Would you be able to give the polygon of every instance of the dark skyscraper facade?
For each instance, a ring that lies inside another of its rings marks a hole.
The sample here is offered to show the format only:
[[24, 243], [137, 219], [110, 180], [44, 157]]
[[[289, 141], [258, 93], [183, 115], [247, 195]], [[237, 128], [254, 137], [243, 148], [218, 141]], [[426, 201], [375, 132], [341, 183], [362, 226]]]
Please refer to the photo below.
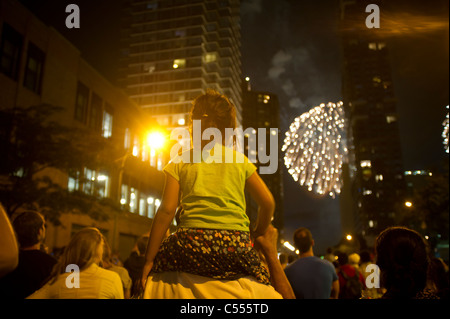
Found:
[[351, 207], [354, 218], [353, 224], [357, 233], [368, 238], [372, 238], [385, 228], [393, 224], [396, 217], [396, 208], [403, 203], [405, 187], [396, 102], [393, 85], [389, 56], [389, 48], [385, 40], [377, 35], [377, 28], [369, 28], [366, 24], [366, 19], [370, 13], [365, 11], [370, 1], [343, 1], [341, 3], [340, 31], [342, 41], [343, 73], [343, 99], [348, 125], [349, 171], [346, 188], [351, 194]]
[[[245, 153], [250, 159], [253, 155], [256, 159], [261, 159], [259, 151], [267, 155], [271, 152], [276, 152], [276, 156], [271, 157], [277, 161], [277, 170], [271, 174], [259, 174], [271, 192], [275, 200], [276, 205], [274, 215], [273, 225], [281, 231], [284, 227], [283, 188], [282, 166], [281, 137], [279, 130], [280, 124], [280, 108], [277, 95], [268, 92], [254, 91], [249, 90], [249, 85], [246, 89], [243, 85], [243, 131], [253, 128], [253, 133], [245, 134]], [[254, 202], [247, 198], [247, 212], [252, 220], [255, 220], [257, 215], [257, 208]], [[264, 145], [256, 143], [257, 148], [248, 147], [251, 143], [250, 139], [255, 139], [260, 141], [258, 134], [264, 132], [266, 144]], [[274, 142], [275, 135], [277, 138], [277, 148], [268, 144]], [[258, 168], [262, 166], [267, 166], [267, 163], [261, 163], [258, 161], [255, 163]]]
[[123, 47], [121, 54], [120, 84], [137, 104], [148, 110], [150, 114], [156, 118], [160, 125], [171, 128], [187, 125], [187, 116], [193, 99], [208, 89], [214, 89], [227, 96], [237, 108], [238, 123], [242, 124], [241, 112], [242, 112], [241, 102], [240, 1], [236, 0], [173, 0], [143, 1], [127, 0], [125, 7], [125, 17], [122, 30]]

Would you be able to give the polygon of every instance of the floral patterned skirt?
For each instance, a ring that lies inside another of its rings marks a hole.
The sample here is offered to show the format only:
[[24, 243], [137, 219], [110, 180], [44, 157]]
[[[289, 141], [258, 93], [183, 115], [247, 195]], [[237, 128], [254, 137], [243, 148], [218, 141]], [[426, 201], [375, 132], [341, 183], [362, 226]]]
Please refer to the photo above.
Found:
[[152, 272], [156, 273], [172, 271], [177, 271], [189, 273], [217, 279], [226, 279], [233, 280], [242, 277], [249, 276], [253, 276], [261, 283], [269, 285], [270, 283], [268, 270], [263, 265], [256, 251], [252, 246], [250, 238], [249, 232], [230, 230], [202, 229], [196, 228], [181, 228], [164, 240], [154, 261]]

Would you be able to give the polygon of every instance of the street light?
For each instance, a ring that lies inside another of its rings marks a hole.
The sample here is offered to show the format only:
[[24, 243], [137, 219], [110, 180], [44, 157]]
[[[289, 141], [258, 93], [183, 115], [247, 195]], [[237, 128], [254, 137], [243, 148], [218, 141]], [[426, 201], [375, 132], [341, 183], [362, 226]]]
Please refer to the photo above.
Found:
[[166, 141], [166, 136], [162, 132], [156, 131], [152, 131], [154, 132], [150, 132], [147, 136], [147, 145], [152, 149], [156, 150], [160, 149], [165, 146], [164, 145]]
[[405, 204], [405, 206], [409, 208], [413, 206], [412, 202], [408, 201], [407, 201], [403, 204]]
[[350, 241], [352, 240], [352, 237], [349, 233], [346, 237], [347, 240]]
[[[127, 203], [127, 199], [122, 197], [122, 185], [123, 175], [125, 167], [126, 162], [130, 155], [135, 156], [133, 148], [129, 148], [124, 156], [115, 161], [120, 161], [120, 165], [118, 179], [117, 192], [117, 196], [121, 205], [125, 205]], [[166, 140], [166, 135], [159, 131], [152, 131], [147, 134], [145, 142], [146, 142], [146, 146], [153, 150], [159, 150], [163, 148], [165, 144]], [[114, 221], [113, 240], [113, 247], [115, 247], [116, 243], [117, 221], [118, 217], [116, 213]]]

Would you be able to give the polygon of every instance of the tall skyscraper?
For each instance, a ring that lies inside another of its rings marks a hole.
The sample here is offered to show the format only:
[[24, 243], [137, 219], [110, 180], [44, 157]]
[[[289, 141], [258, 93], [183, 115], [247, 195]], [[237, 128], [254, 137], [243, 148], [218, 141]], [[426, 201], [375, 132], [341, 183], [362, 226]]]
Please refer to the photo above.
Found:
[[346, 116], [348, 120], [348, 139], [350, 160], [349, 165], [349, 171], [346, 189], [352, 194], [352, 207], [347, 209], [353, 209], [355, 231], [369, 239], [378, 234], [381, 230], [394, 223], [396, 208], [401, 205], [405, 190], [402, 158], [395, 98], [389, 56], [389, 49], [385, 39], [379, 36], [376, 28], [371, 28], [366, 25], [366, 19], [368, 15], [365, 8], [372, 2], [365, 0], [342, 0], [340, 25], [342, 42], [343, 70], [343, 99]]
[[[276, 152], [276, 155], [272, 154], [271, 160], [275, 159], [278, 163], [269, 163], [274, 167], [278, 167], [276, 171], [270, 174], [263, 174], [260, 172], [261, 177], [271, 192], [275, 200], [276, 205], [274, 215], [273, 225], [281, 231], [284, 227], [283, 190], [283, 184], [282, 171], [283, 159], [281, 149], [281, 136], [279, 131], [280, 125], [280, 108], [277, 95], [269, 92], [255, 91], [251, 91], [249, 86], [243, 85], [243, 126], [244, 132], [251, 128], [253, 132], [244, 136], [245, 142], [244, 149], [246, 155], [250, 158], [260, 159], [261, 152], [268, 156], [270, 152]], [[249, 198], [247, 198], [247, 212], [251, 219], [255, 221], [257, 214], [257, 208], [254, 202]], [[265, 145], [260, 143], [260, 133], [265, 133]], [[258, 168], [269, 165], [257, 160], [256, 165]], [[270, 135], [277, 137], [277, 145], [269, 145], [274, 142]], [[252, 141], [249, 139], [257, 139]], [[262, 128], [266, 129], [260, 131]]]
[[127, 0], [125, 7], [126, 15], [122, 31], [123, 48], [121, 54], [120, 84], [135, 102], [147, 110], [162, 125], [169, 129], [187, 124], [187, 114], [191, 107], [192, 100], [209, 88], [214, 89], [227, 96], [237, 108], [238, 125], [242, 124], [241, 109], [241, 86], [240, 17], [240, 0], [149, 0], [145, 1]]

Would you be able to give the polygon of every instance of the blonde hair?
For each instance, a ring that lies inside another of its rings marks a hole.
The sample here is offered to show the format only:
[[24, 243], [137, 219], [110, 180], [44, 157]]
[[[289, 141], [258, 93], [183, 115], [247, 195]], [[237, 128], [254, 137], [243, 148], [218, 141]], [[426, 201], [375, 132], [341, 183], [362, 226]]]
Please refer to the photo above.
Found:
[[102, 256], [98, 256], [98, 247], [104, 243], [103, 236], [97, 228], [91, 227], [86, 227], [74, 234], [69, 243], [65, 249], [58, 262], [54, 267], [50, 276], [50, 281], [53, 277], [52, 284], [58, 279], [59, 275], [66, 272], [67, 265], [74, 264], [78, 266], [81, 271], [87, 268], [96, 262], [101, 261]]

